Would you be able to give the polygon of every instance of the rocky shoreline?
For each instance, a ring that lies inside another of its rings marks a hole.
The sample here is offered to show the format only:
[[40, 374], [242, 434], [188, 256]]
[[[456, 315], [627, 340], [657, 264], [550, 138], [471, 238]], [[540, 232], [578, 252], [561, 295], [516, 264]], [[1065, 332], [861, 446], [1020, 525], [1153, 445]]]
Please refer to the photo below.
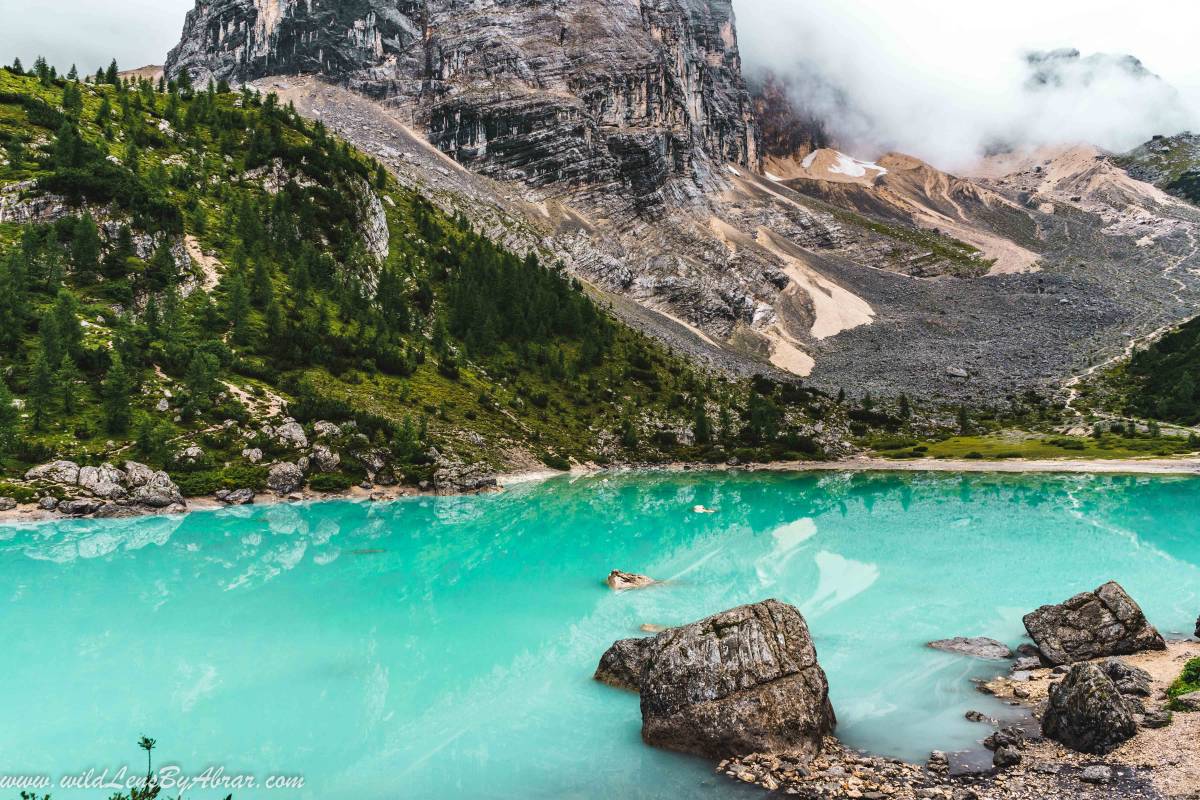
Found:
[[594, 679], [640, 694], [645, 743], [719, 759], [716, 772], [779, 796], [808, 798], [988, 800], [1042, 800], [1046, 798], [1143, 798], [1150, 800], [1200, 797], [1200, 714], [1172, 713], [1167, 690], [1189, 660], [1200, 657], [1200, 641], [1165, 641], [1119, 584], [1111, 582], [1057, 604], [1046, 605], [1024, 616], [1031, 640], [1013, 652], [995, 640], [962, 638], [931, 642], [930, 646], [971, 658], [1010, 661], [1009, 674], [978, 685], [979, 690], [1004, 702], [1013, 712], [1002, 721], [971, 710], [966, 719], [980, 724], [979, 748], [961, 753], [932, 752], [924, 765], [853, 750], [835, 737], [836, 720], [807, 626], [797, 610], [773, 600], [734, 609], [648, 638], [619, 640], [602, 656]]

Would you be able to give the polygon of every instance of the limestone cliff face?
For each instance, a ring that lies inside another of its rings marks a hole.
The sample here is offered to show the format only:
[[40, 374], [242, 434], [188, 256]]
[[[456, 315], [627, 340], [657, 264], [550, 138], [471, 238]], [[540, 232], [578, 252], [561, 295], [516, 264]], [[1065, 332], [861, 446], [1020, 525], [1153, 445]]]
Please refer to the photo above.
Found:
[[476, 0], [199, 0], [186, 21], [181, 43], [167, 57], [168, 75], [187, 69], [201, 83], [212, 77], [240, 82], [273, 75], [318, 73], [390, 105], [405, 108], [438, 147], [471, 168], [497, 178], [519, 180], [533, 186], [565, 185], [623, 190], [636, 212], [654, 211], [671, 194], [692, 192], [687, 186], [666, 189], [675, 177], [705, 189], [714, 185], [714, 164], [727, 161], [757, 166], [758, 156], [752, 106], [742, 78], [731, 0]]

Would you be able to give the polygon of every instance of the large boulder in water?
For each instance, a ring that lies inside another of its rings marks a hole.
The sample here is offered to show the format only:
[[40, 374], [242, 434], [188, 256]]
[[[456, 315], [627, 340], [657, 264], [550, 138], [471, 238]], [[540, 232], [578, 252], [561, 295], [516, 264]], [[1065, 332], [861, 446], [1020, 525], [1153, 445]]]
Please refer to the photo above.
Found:
[[1113, 682], [1101, 667], [1091, 663], [1080, 663], [1074, 665], [1063, 681], [1050, 689], [1048, 706], [1042, 721], [1042, 734], [1070, 748], [1084, 753], [1105, 754], [1136, 734], [1137, 727], [1131, 710]]
[[819, 665], [807, 624], [797, 608], [772, 600], [728, 610], [692, 624], [664, 631], [645, 644], [645, 659], [639, 678], [640, 682], [643, 740], [652, 745], [718, 759], [744, 754], [786, 751], [816, 754], [821, 748], [822, 738], [832, 732], [837, 722], [828, 697], [827, 677]]
[[1159, 632], [1148, 622], [1138, 604], [1116, 582], [1109, 582], [1092, 592], [1081, 593], [1061, 604], [1043, 606], [1024, 617], [1025, 627], [1049, 664], [1060, 665], [1118, 655], [1127, 655], [1148, 650], [1166, 650], [1166, 644]]

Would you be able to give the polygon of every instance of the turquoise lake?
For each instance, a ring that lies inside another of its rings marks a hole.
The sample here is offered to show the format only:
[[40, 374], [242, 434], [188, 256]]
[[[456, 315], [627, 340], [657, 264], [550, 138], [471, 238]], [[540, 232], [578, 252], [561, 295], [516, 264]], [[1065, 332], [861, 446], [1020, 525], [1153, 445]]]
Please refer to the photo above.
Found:
[[[383, 504], [345, 502], [251, 507], [165, 518], [1, 526], [0, 703], [10, 721], [0, 735], [0, 774], [74, 775], [90, 768], [146, 770], [138, 736], [156, 736], [155, 761], [193, 775], [218, 764], [227, 773], [303, 775], [303, 789], [233, 791], [234, 798], [654, 798], [747, 798], [764, 796], [716, 775], [709, 762], [654, 750], [640, 743], [638, 698], [591, 681], [597, 660], [613, 640], [637, 635], [640, 624], [682, 624], [739, 604], [775, 597], [800, 607], [812, 629], [845, 741], [856, 747], [903, 757], [971, 747], [990, 730], [962, 719], [965, 710], [998, 711], [968, 680], [1006, 667], [930, 651], [923, 643], [941, 637], [986, 635], [1017, 645], [1023, 640], [1022, 614], [1114, 578], [1122, 583], [1167, 637], [1191, 634], [1200, 604], [1200, 481], [1186, 478], [897, 474], [683, 474], [604, 475], [516, 486], [503, 494], [465, 498], [418, 498]], [[616, 595], [602, 584], [613, 568], [647, 573], [665, 584]], [[54, 789], [54, 797], [107, 797], [110, 792]], [[720, 510], [711, 516], [692, 512], [697, 504]]]

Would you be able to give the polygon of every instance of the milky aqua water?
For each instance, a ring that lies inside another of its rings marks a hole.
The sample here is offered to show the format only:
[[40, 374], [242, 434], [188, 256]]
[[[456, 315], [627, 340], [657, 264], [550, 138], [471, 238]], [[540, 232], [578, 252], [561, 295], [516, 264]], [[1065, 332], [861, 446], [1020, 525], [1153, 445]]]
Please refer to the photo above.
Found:
[[[7, 721], [0, 731], [0, 773], [67, 774], [146, 763], [135, 742], [142, 733], [158, 738], [155, 759], [192, 775], [217, 765], [227, 773], [303, 775], [305, 788], [233, 792], [235, 797], [324, 798], [736, 798], [759, 795], [712, 774], [712, 764], [642, 746], [638, 698], [591, 681], [596, 661], [614, 639], [637, 635], [641, 624], [678, 625], [736, 605], [775, 597], [798, 606], [810, 622], [846, 742], [906, 758], [970, 746], [989, 731], [963, 720], [965, 710], [999, 711], [968, 682], [1002, 667], [929, 650], [926, 640], [957, 635], [986, 635], [1019, 644], [1022, 613], [1113, 578], [1123, 583], [1164, 633], [1184, 635], [1200, 610], [1200, 483], [1189, 479], [1063, 476], [633, 474], [531, 484], [494, 496], [248, 508], [164, 518], [0, 527], [0, 703]], [[648, 590], [613, 594], [601, 582], [612, 568], [643, 572], [666, 582]], [[106, 797], [108, 793], [54, 790], [55, 797]], [[720, 510], [711, 515], [692, 513], [697, 504]]]

